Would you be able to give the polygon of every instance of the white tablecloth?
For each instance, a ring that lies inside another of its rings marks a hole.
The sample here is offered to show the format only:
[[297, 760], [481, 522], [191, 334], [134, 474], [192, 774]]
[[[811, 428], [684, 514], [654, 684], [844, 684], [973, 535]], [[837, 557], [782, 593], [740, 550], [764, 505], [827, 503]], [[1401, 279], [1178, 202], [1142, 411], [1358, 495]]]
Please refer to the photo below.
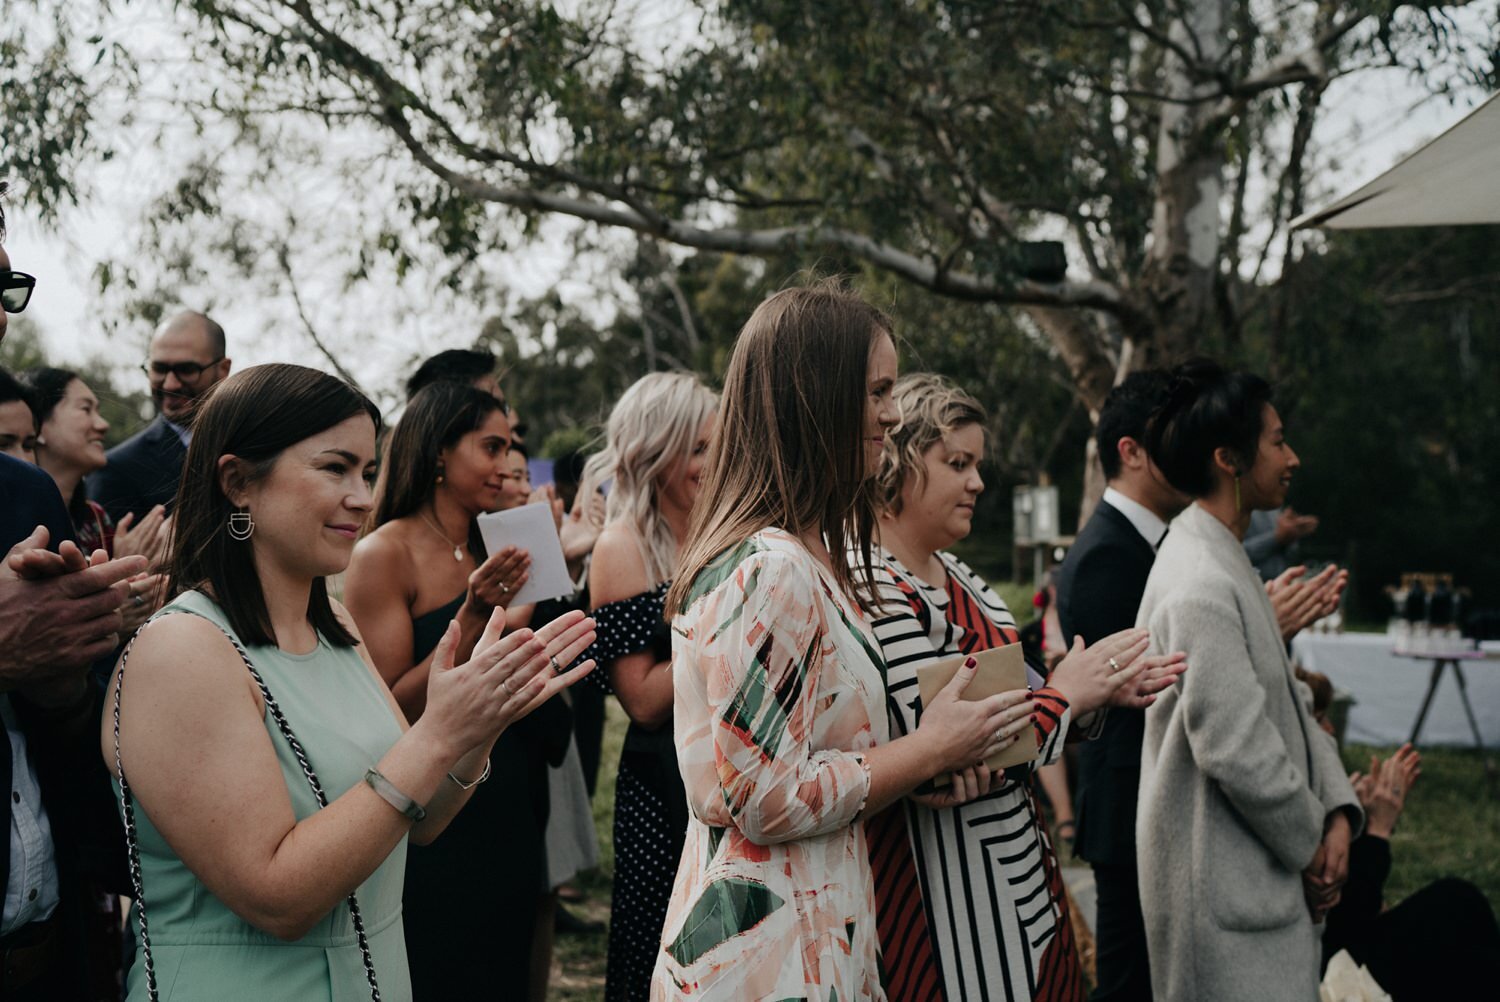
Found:
[[[1346, 741], [1375, 745], [1398, 745], [1408, 739], [1431, 678], [1432, 661], [1393, 655], [1389, 638], [1383, 634], [1323, 634], [1303, 632], [1293, 640], [1293, 655], [1305, 669], [1327, 675], [1337, 691], [1351, 694], [1356, 701], [1349, 714]], [[1500, 747], [1500, 644], [1485, 643], [1488, 659], [1460, 661], [1467, 683], [1468, 695], [1486, 747]], [[1419, 746], [1450, 745], [1473, 747], [1473, 740], [1452, 670], [1446, 668], [1418, 740]]]

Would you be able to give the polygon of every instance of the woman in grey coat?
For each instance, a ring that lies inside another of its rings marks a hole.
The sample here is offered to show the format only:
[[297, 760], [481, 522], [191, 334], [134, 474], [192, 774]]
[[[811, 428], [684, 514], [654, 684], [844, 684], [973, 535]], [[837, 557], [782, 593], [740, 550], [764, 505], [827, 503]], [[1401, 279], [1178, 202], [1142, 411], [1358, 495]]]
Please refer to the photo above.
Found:
[[1137, 623], [1149, 627], [1154, 652], [1184, 650], [1192, 669], [1147, 712], [1137, 819], [1138, 864], [1154, 994], [1158, 1000], [1314, 1000], [1317, 996], [1322, 915], [1335, 903], [1346, 872], [1349, 842], [1363, 818], [1332, 739], [1318, 728], [1296, 686], [1275, 611], [1241, 544], [1251, 511], [1281, 506], [1297, 463], [1263, 379], [1195, 361], [1176, 369], [1173, 390], [1149, 434], [1151, 456], [1171, 484], [1196, 500], [1171, 523], [1148, 580]]

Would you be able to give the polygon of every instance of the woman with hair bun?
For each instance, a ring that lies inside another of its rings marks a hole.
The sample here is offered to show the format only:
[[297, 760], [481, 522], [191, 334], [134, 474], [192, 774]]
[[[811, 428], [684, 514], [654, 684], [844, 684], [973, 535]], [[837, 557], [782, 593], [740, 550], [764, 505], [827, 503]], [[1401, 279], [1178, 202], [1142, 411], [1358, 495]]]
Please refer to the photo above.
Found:
[[1282, 633], [1267, 592], [1241, 545], [1253, 511], [1281, 507], [1299, 463], [1265, 381], [1247, 373], [1226, 371], [1210, 361], [1193, 361], [1174, 370], [1169, 396], [1147, 431], [1149, 454], [1171, 485], [1194, 500], [1172, 523], [1153, 564], [1138, 614], [1157, 650], [1182, 649], [1194, 668], [1146, 714], [1137, 817], [1137, 859], [1154, 994], [1163, 999], [1263, 1000], [1317, 998], [1322, 918], [1337, 901], [1347, 872], [1349, 846], [1364, 817], [1331, 737], [1321, 731], [1298, 692]]
[[687, 825], [687, 803], [673, 748], [671, 642], [662, 609], [676, 556], [699, 487], [704, 457], [714, 430], [718, 399], [697, 377], [684, 373], [652, 373], [636, 381], [619, 399], [607, 420], [605, 448], [587, 462], [578, 495], [587, 499], [608, 483], [604, 527], [595, 546], [589, 572], [589, 602], [600, 636], [591, 654], [603, 668], [591, 677], [617, 697], [630, 719], [617, 775], [613, 829], [615, 873], [611, 904], [605, 995], [610, 1002], [636, 1002], [647, 997], [656, 952]]

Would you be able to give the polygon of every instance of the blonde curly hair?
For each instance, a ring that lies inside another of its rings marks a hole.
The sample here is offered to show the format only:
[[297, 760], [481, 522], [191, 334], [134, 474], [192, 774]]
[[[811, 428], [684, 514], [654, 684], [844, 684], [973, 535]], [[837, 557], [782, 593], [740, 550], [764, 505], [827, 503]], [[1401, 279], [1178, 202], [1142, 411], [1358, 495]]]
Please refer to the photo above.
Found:
[[971, 424], [985, 425], [988, 415], [982, 405], [972, 396], [941, 375], [927, 373], [914, 373], [898, 378], [893, 391], [893, 400], [899, 415], [899, 424], [886, 434], [880, 470], [877, 477], [879, 501], [884, 510], [892, 514], [899, 514], [902, 508], [902, 492], [912, 477], [919, 487], [926, 481], [924, 453], [952, 432]]

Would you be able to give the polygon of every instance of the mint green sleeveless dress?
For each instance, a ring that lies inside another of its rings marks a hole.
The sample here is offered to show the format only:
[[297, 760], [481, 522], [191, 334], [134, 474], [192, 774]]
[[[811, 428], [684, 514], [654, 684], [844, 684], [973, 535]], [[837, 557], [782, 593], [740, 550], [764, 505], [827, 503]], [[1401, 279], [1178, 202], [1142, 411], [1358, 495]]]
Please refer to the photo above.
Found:
[[[347, 904], [342, 901], [305, 936], [289, 944], [249, 925], [218, 900], [178, 858], [136, 800], [134, 807], [141, 858], [142, 884], [160, 999], [226, 1002], [269, 1002], [286, 999], [301, 1002], [368, 1002], [371, 995]], [[332, 646], [320, 637], [318, 648], [306, 655], [290, 655], [271, 645], [245, 648], [304, 749], [330, 803], [359, 782], [402, 734], [380, 687], [355, 649]], [[408, 1002], [412, 996], [402, 924], [402, 893], [407, 847], [405, 839], [356, 891], [383, 1002]], [[269, 713], [265, 720], [298, 821], [319, 809], [302, 769]], [[156, 615], [195, 613], [234, 635], [221, 609], [204, 594], [189, 591]], [[127, 977], [128, 1002], [142, 1002], [149, 997], [140, 946]], [[121, 704], [128, 707], [130, 692], [128, 663]], [[129, 778], [130, 749], [124, 746], [121, 755]]]

